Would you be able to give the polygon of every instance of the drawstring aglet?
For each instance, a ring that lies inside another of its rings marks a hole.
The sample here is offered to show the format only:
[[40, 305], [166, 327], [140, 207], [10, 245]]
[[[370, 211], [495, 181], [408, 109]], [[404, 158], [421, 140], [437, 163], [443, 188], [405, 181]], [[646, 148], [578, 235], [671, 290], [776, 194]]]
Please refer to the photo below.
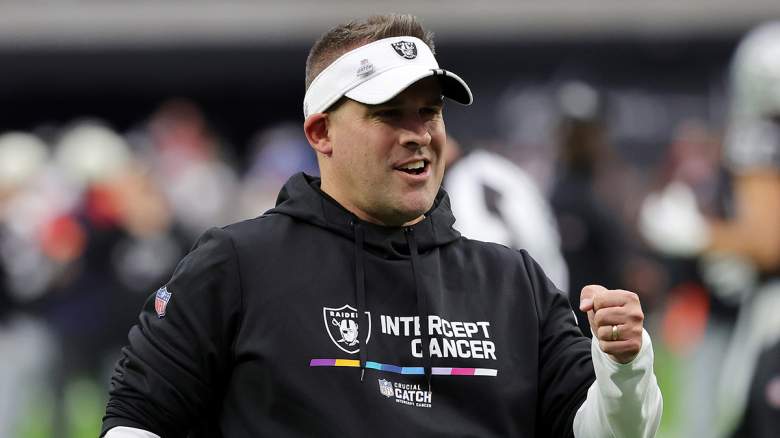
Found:
[[365, 370], [365, 368], [361, 368], [361, 379], [360, 377], [361, 382], [363, 382]]

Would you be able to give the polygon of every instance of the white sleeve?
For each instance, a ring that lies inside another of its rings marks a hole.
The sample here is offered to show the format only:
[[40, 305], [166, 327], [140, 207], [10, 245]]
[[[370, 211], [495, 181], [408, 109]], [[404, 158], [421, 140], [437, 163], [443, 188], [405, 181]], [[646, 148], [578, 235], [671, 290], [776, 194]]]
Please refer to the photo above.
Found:
[[651, 438], [655, 436], [660, 423], [663, 406], [662, 397], [653, 370], [654, 355], [649, 334], [643, 330], [642, 348], [634, 360], [626, 364], [617, 363], [601, 350], [594, 336], [591, 348], [596, 380], [589, 388], [586, 399], [575, 415], [573, 426], [575, 438], [621, 438], [625, 437], [640, 438]]
[[103, 438], [161, 438], [161, 437], [153, 433], [140, 429], [122, 426], [118, 426], [110, 429]]

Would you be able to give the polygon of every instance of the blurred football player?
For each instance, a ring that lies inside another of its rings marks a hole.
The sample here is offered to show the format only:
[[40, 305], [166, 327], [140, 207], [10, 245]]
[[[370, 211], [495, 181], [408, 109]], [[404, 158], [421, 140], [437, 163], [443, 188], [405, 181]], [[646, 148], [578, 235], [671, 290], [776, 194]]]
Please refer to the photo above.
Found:
[[683, 257], [701, 256], [704, 276], [710, 280], [712, 290], [729, 295], [742, 304], [730, 346], [723, 364], [716, 429], [721, 436], [775, 437], [780, 426], [780, 319], [776, 315], [780, 308], [780, 166], [780, 21], [763, 25], [750, 32], [738, 46], [731, 68], [731, 109], [724, 154], [727, 165], [733, 174], [734, 212], [728, 219], [714, 219], [702, 215], [690, 188], [679, 181], [673, 181], [661, 192], [647, 197], [640, 216], [640, 228], [649, 245], [666, 254]]

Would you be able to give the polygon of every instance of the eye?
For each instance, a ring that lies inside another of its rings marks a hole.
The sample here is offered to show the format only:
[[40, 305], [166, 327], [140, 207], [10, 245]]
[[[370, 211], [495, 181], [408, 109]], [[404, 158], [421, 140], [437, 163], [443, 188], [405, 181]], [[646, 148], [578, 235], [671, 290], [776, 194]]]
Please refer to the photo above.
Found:
[[442, 108], [437, 106], [432, 106], [430, 107], [423, 107], [420, 111], [421, 116], [426, 117], [434, 117], [440, 114], [441, 114], [441, 112]]

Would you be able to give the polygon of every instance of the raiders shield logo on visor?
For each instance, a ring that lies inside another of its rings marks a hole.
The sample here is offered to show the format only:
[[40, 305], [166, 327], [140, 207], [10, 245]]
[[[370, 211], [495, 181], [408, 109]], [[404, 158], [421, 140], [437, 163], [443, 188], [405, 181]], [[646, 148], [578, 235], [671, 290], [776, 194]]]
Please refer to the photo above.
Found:
[[414, 59], [417, 55], [417, 51], [416, 46], [414, 42], [400, 41], [391, 44], [395, 51], [401, 56], [407, 59]]

